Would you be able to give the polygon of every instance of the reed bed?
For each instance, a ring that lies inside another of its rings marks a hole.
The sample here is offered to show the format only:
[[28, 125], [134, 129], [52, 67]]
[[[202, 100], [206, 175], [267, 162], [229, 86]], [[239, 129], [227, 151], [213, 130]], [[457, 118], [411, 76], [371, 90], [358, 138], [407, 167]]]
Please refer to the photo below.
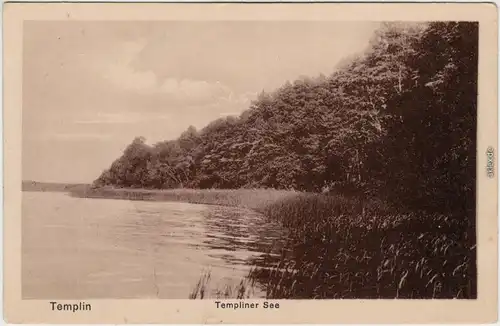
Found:
[[377, 200], [363, 200], [313, 194], [302, 194], [293, 198], [284, 199], [266, 207], [264, 211], [265, 215], [279, 222], [290, 231], [286, 252], [274, 270], [254, 270], [249, 277], [260, 281], [266, 285], [268, 298], [405, 298], [412, 299], [435, 298], [476, 298], [476, 271], [475, 230], [473, 218], [465, 214], [461, 216], [450, 216], [425, 212], [401, 212]]
[[317, 194], [295, 194], [294, 196], [284, 197], [258, 209], [268, 218], [278, 222], [290, 232], [280, 260], [273, 268], [253, 268], [246, 280], [260, 283], [266, 290], [266, 297], [272, 299], [373, 299], [377, 298], [394, 299], [451, 299], [455, 298], [468, 299], [476, 298], [476, 252], [474, 219], [467, 215], [447, 215], [424, 212], [402, 212], [378, 200], [364, 200]]
[[226, 284], [223, 286], [218, 285], [212, 286], [212, 279], [211, 270], [203, 271], [199, 280], [189, 295], [189, 299], [248, 299], [253, 297], [255, 292], [255, 281], [250, 278], [242, 279], [238, 284], [230, 285]]
[[201, 204], [227, 206], [245, 208], [260, 211], [264, 208], [280, 200], [297, 196], [300, 192], [269, 189], [236, 189], [232, 190], [218, 189], [189, 189], [185, 188], [175, 189], [166, 189], [158, 190], [105, 187], [99, 188], [92, 188], [89, 187], [70, 193], [74, 196], [78, 197], [135, 200], [160, 201], [174, 201]]

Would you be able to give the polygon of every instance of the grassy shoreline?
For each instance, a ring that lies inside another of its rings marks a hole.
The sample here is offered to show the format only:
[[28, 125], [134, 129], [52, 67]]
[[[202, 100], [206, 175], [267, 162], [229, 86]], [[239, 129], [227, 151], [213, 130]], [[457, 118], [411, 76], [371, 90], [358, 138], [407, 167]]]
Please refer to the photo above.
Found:
[[236, 207], [250, 209], [262, 212], [269, 206], [279, 201], [299, 196], [301, 192], [266, 189], [236, 189], [232, 190], [210, 189], [190, 189], [186, 188], [176, 189], [141, 189], [108, 187], [96, 188], [88, 187], [84, 189], [76, 189], [68, 192], [74, 197], [89, 198], [116, 199], [131, 200], [185, 202], [187, 203]]

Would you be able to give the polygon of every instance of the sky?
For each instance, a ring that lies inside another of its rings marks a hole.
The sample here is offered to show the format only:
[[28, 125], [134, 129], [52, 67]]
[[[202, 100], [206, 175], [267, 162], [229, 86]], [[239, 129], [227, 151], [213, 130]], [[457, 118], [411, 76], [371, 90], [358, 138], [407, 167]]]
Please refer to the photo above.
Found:
[[212, 120], [229, 115], [239, 115], [262, 90], [270, 91], [301, 76], [329, 75], [341, 59], [364, 51], [378, 23], [360, 22], [260, 22], [255, 21], [199, 22], [176, 21], [164, 22], [29, 21], [24, 24], [23, 57], [23, 179], [50, 182], [91, 182], [116, 159], [136, 136], [144, 136], [148, 143], [177, 138], [190, 124], [199, 129]]

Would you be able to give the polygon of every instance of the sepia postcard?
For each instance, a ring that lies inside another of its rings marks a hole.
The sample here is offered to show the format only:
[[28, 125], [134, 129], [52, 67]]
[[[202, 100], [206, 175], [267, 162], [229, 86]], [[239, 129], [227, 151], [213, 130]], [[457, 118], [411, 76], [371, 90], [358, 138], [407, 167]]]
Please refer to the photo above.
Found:
[[4, 138], [4, 318], [8, 323], [193, 324], [484, 323], [497, 321], [497, 142], [498, 36], [497, 7], [487, 3], [8, 3], [4, 4], [3, 118]]

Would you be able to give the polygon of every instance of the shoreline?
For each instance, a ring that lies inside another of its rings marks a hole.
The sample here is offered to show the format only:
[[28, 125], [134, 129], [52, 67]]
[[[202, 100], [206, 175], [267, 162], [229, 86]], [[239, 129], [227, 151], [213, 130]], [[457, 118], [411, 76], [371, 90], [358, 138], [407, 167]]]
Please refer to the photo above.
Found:
[[[194, 204], [215, 205], [253, 210], [287, 230], [288, 235], [287, 252], [271, 270], [254, 269], [243, 281], [247, 282], [243, 289], [254, 282], [268, 289], [267, 298], [306, 298], [317, 297], [326, 299], [373, 298], [387, 299], [394, 298], [425, 299], [477, 298], [477, 283], [471, 283], [467, 275], [476, 275], [476, 244], [474, 235], [473, 220], [469, 214], [459, 214], [401, 210], [380, 200], [367, 200], [335, 194], [325, 194], [266, 189], [167, 189], [163, 190], [119, 188], [109, 187], [93, 188], [89, 185], [84, 187], [67, 187], [65, 192], [74, 197], [84, 198], [182, 202]], [[205, 290], [206, 277], [202, 275], [198, 284], [190, 295], [191, 299], [199, 298]], [[342, 276], [327, 273], [331, 269], [344, 270]], [[321, 276], [321, 283], [310, 282]], [[444, 266], [440, 261], [448, 261]]]
[[289, 199], [305, 193], [285, 190], [263, 189], [195, 189], [187, 188], [165, 189], [125, 188], [106, 187], [92, 188], [91, 185], [77, 186], [69, 186], [55, 190], [50, 187], [39, 187], [21, 190], [29, 192], [64, 192], [73, 197], [80, 198], [145, 201], [183, 202], [191, 204], [198, 204], [240, 208], [245, 209], [250, 209], [262, 213], [266, 207], [284, 199]]

